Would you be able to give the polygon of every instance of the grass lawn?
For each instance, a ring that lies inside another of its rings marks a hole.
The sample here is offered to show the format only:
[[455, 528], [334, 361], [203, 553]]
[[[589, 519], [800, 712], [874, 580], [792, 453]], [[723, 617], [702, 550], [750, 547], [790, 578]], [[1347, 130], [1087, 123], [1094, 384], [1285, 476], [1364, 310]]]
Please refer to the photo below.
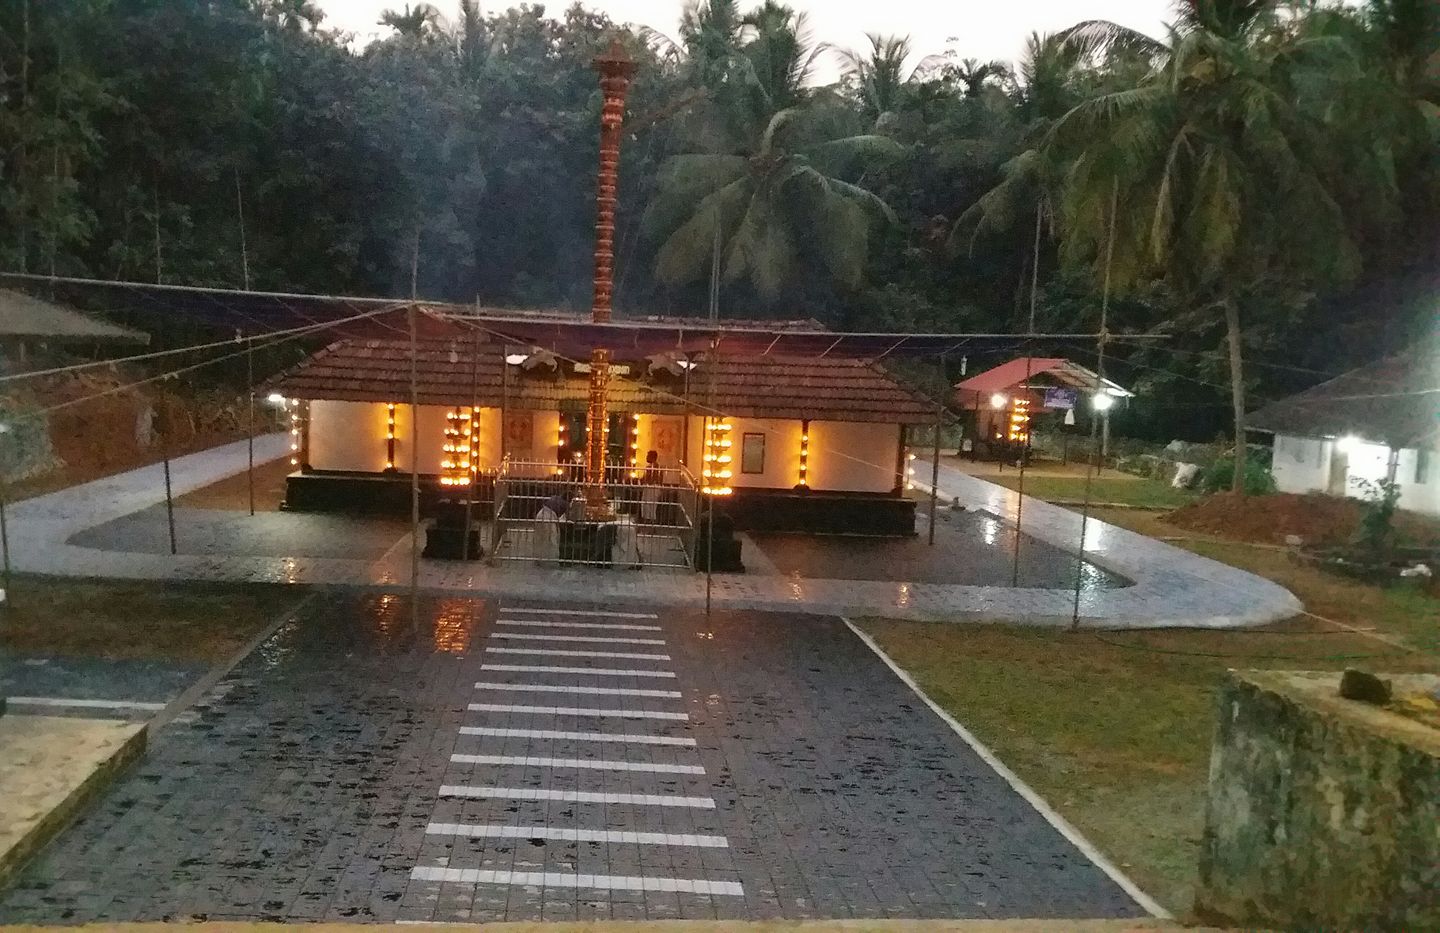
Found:
[[1384, 588], [1351, 580], [1294, 561], [1283, 549], [1235, 542], [1189, 532], [1164, 522], [1160, 516], [1128, 510], [1094, 510], [1096, 518], [1154, 537], [1164, 538], [1175, 545], [1275, 581], [1295, 594], [1309, 611], [1324, 618], [1405, 641], [1416, 650], [1440, 656], [1440, 601], [1412, 587]]
[[1187, 914], [1192, 901], [1213, 721], [1213, 689], [1227, 668], [1339, 669], [1350, 663], [1385, 671], [1440, 670], [1436, 656], [1413, 653], [1306, 618], [1252, 632], [1173, 631], [1077, 634], [1012, 626], [960, 626], [869, 619], [861, 623], [896, 662], [912, 673], [928, 694], [969, 728], [1151, 895], [1180, 916]]
[[80, 656], [196, 662], [216, 662], [229, 656], [284, 610], [298, 603], [305, 593], [291, 586], [245, 584], [169, 584], [141, 581], [90, 581], [20, 575], [14, 578], [5, 609], [0, 609], [0, 650], [22, 654]]
[[[1167, 484], [1152, 479], [1123, 475], [1097, 475], [1092, 479], [1091, 502], [1170, 510], [1197, 500], [1198, 496], [1194, 491], [1174, 489]], [[1027, 472], [1024, 485], [1024, 493], [1046, 501], [1079, 502], [1085, 499], [1085, 477], [1032, 475]], [[1019, 472], [1015, 470], [996, 475], [985, 475], [983, 479], [1011, 489], [1019, 489]]]
[[[1094, 516], [1271, 579], [1293, 591], [1313, 614], [1263, 629], [1236, 632], [1174, 631], [1076, 634], [1011, 626], [950, 626], [868, 619], [863, 625], [897, 662], [911, 672], [930, 695], [983, 740], [1155, 898], [1183, 917], [1192, 901], [1214, 716], [1212, 692], [1227, 668], [1339, 669], [1352, 664], [1380, 672], [1440, 671], [1440, 600], [1414, 588], [1384, 588], [1345, 579], [1293, 561], [1283, 549], [1193, 533], [1168, 524], [1156, 513], [1126, 509], [1096, 509]], [[1137, 481], [1117, 478], [1112, 485], [1124, 491]]]

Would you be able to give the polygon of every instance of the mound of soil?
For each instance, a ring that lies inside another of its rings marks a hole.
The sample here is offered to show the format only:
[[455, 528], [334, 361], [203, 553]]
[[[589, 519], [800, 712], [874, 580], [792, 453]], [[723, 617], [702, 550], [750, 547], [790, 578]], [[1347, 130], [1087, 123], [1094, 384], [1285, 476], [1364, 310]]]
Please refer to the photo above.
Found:
[[[1219, 537], [1258, 543], [1285, 544], [1287, 536], [1299, 536], [1307, 546], [1341, 545], [1350, 541], [1359, 526], [1364, 507], [1358, 500], [1317, 494], [1298, 495], [1281, 493], [1257, 496], [1237, 496], [1228, 492], [1207, 497], [1168, 514], [1165, 521], [1178, 527]], [[1398, 540], [1408, 545], [1433, 546], [1440, 544], [1440, 520], [1401, 511], [1396, 517], [1395, 525]]]

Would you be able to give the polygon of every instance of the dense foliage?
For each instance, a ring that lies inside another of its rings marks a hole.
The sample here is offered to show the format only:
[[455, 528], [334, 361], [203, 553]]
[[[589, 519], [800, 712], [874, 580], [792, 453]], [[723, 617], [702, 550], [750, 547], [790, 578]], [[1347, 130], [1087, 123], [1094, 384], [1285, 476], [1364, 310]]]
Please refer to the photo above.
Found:
[[[485, 12], [472, 0], [443, 11], [423, 2], [386, 13], [390, 37], [358, 49], [305, 0], [9, 0], [0, 6], [0, 268], [40, 273], [325, 293], [404, 294], [514, 306], [588, 307], [599, 91], [589, 61], [617, 35], [641, 65], [630, 102], [622, 174], [617, 305], [623, 313], [703, 313], [714, 294], [725, 317], [813, 317], [837, 328], [960, 331], [1095, 330], [1107, 279], [1112, 330], [1171, 335], [1159, 348], [1110, 347], [1123, 378], [1146, 390], [1128, 416], [1131, 429], [1204, 437], [1227, 425], [1234, 374], [1238, 405], [1282, 393], [1407, 342], [1433, 319], [1437, 232], [1437, 5], [1427, 0], [1370, 0], [1365, 6], [1238, 0], [1183, 0], [1168, 34], [1157, 39], [1093, 21], [1056, 36], [1033, 36], [1016, 66], [943, 54], [918, 60], [910, 39], [874, 36], [869, 48], [846, 52], [815, 44], [802, 17], [772, 0], [745, 9], [731, 0], [692, 2], [677, 36], [623, 29], [578, 5], [552, 19], [539, 4]], [[822, 55], [846, 69], [838, 85], [818, 87], [813, 74]], [[1087, 359], [1095, 347], [1051, 343], [1045, 350]]]

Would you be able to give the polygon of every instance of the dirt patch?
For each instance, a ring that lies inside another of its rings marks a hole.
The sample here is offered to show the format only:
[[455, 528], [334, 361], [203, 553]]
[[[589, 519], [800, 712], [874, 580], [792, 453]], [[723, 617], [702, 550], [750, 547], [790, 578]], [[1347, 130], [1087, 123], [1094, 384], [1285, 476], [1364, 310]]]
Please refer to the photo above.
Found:
[[[1339, 545], [1350, 541], [1358, 529], [1363, 513], [1363, 504], [1357, 500], [1316, 494], [1297, 495], [1280, 493], [1260, 496], [1239, 496], [1221, 492], [1165, 515], [1165, 523], [1184, 529], [1233, 540], [1284, 545], [1288, 536], [1298, 536], [1307, 545]], [[1398, 539], [1405, 544], [1420, 546], [1440, 546], [1440, 520], [1411, 513], [1397, 513], [1395, 524]]]

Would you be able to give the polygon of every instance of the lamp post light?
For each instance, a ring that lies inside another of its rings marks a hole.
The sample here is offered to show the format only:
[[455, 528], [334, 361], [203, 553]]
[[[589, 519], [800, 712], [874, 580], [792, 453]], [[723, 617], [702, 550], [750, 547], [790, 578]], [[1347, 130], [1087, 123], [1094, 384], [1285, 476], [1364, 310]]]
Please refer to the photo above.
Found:
[[[619, 157], [625, 100], [637, 66], [628, 56], [618, 40], [613, 41], [609, 50], [594, 60], [593, 67], [598, 72], [603, 96], [597, 194], [597, 215], [592, 322], [599, 324], [607, 323], [611, 316], [613, 293], [615, 215], [617, 200]], [[606, 494], [605, 473], [608, 427], [607, 392], [611, 351], [597, 348], [592, 350], [587, 413], [585, 508], [586, 518], [591, 521], [605, 521], [613, 517]]]

